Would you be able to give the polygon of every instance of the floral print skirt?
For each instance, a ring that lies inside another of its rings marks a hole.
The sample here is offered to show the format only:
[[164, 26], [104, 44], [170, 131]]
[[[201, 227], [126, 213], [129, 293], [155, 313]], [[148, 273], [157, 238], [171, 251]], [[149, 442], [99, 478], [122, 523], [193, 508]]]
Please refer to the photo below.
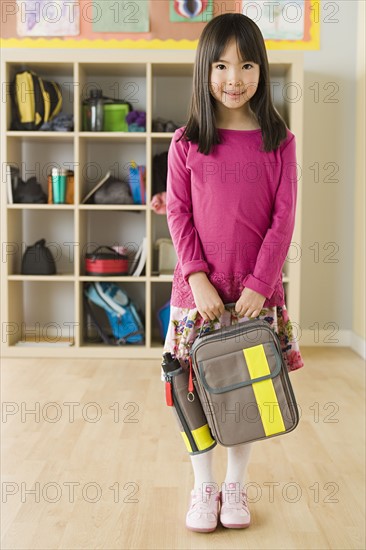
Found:
[[[181, 308], [170, 305], [170, 319], [164, 345], [164, 352], [169, 352], [182, 359], [188, 362], [189, 355], [189, 351], [195, 339], [200, 332], [202, 325], [205, 323], [205, 327], [202, 330], [202, 334], [227, 326], [247, 321], [249, 317], [239, 317], [235, 310], [235, 304], [231, 306], [226, 306], [226, 309], [218, 320], [209, 321], [205, 321], [199, 313], [197, 309]], [[285, 305], [262, 308], [258, 318], [267, 321], [277, 334], [280, 340], [282, 353], [288, 372], [296, 370], [304, 366], [304, 364], [296, 337]], [[161, 370], [161, 380], [164, 380], [162, 368]]]

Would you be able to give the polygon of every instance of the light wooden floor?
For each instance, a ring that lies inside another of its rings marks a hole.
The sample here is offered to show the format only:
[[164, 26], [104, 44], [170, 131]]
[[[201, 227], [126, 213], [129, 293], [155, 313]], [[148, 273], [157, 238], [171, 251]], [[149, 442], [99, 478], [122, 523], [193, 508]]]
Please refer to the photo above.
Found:
[[[213, 534], [187, 532], [184, 522], [193, 476], [190, 462], [171, 410], [165, 407], [159, 361], [132, 361], [2, 359], [2, 549], [230, 549], [365, 549], [364, 468], [365, 462], [364, 361], [347, 348], [302, 348], [304, 368], [291, 374], [302, 416], [298, 427], [293, 433], [254, 444], [248, 471], [248, 486], [252, 523], [247, 530], [228, 530], [220, 526]], [[226, 464], [226, 449], [215, 447], [215, 470], [218, 482], [223, 481]]]

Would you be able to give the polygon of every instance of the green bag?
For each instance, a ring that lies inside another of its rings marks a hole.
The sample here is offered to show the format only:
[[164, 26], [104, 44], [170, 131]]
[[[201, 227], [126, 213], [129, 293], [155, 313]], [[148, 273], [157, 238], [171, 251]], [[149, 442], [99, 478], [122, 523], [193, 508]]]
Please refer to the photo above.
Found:
[[61, 87], [57, 82], [44, 80], [31, 70], [24, 70], [16, 73], [11, 85], [12, 113], [12, 117], [11, 130], [21, 130], [32, 131], [37, 130], [41, 127], [43, 123], [51, 120], [61, 111], [62, 105], [62, 98]]

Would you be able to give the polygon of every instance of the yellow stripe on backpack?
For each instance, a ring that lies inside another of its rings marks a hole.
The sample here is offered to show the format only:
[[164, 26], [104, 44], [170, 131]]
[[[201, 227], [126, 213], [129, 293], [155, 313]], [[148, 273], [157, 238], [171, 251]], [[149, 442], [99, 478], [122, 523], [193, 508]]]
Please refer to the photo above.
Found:
[[[268, 378], [269, 379], [253, 382], [252, 386], [255, 397], [260, 413], [263, 426], [266, 436], [268, 436], [286, 431], [272, 379]], [[247, 349], [243, 349], [243, 352], [251, 379], [255, 379], [270, 374], [270, 370], [264, 349], [263, 344], [261, 344]]]

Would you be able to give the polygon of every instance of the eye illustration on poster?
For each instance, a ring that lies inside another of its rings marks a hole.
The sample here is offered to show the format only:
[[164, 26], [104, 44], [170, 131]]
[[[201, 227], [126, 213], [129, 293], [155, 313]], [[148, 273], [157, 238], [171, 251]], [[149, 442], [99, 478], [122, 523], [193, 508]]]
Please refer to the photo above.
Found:
[[47, 0], [17, 0], [17, 34], [20, 36], [72, 36], [79, 35], [80, 29], [80, 13], [78, 0]]
[[[259, 27], [265, 39], [282, 40], [300, 40], [304, 39], [305, 31], [305, 0], [293, 0], [290, 2], [287, 0], [276, 0], [276, 2], [268, 2], [268, 0], [256, 0], [256, 2], [248, 1], [243, 1], [242, 9], [242, 13], [254, 20]], [[307, 11], [308, 17], [312, 16], [309, 8]]]
[[170, 0], [170, 22], [206, 22], [211, 19], [213, 15], [212, 8], [212, 0]]

